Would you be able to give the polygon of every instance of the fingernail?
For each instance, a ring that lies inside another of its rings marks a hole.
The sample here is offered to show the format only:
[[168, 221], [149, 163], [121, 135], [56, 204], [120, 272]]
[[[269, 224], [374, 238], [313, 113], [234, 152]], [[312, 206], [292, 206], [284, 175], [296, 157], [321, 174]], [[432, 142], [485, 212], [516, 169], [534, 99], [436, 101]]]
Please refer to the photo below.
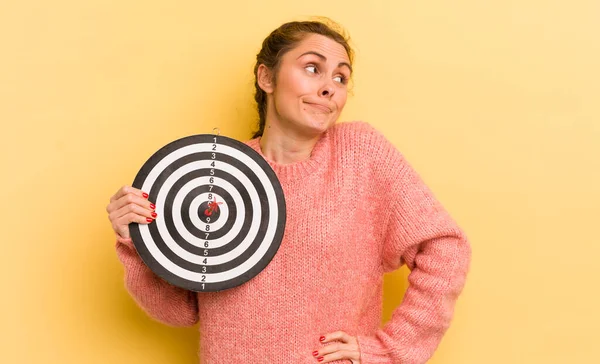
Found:
[[154, 220], [151, 218], [146, 218], [147, 223], [148, 222], [152, 222]]
[[150, 204], [150, 208], [154, 210], [156, 207], [154, 204]]
[[320, 362], [324, 360], [324, 358], [322, 357], [320, 357], [316, 359]]
[[323, 337], [322, 335], [319, 340], [322, 341], [326, 340], [325, 339], [324, 335]]
[[151, 214], [153, 218], [156, 218], [157, 217], [157, 213], [153, 212]]
[[313, 356], [318, 356], [318, 351], [314, 351], [313, 354]]
[[144, 198], [148, 198], [149, 196], [147, 193], [143, 192], [142, 195]]

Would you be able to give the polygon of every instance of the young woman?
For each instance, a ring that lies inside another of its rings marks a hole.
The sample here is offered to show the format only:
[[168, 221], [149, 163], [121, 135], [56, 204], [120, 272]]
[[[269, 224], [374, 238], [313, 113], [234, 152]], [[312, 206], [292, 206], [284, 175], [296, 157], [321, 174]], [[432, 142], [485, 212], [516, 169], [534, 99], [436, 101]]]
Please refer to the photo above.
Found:
[[[353, 52], [343, 36], [321, 22], [290, 22], [276, 29], [264, 41], [255, 66], [256, 94], [260, 121], [258, 131], [247, 144], [263, 156], [274, 170], [283, 187], [287, 208], [287, 220], [284, 238], [276, 255], [264, 270], [245, 284], [225, 291], [196, 293], [173, 286], [158, 277], [142, 262], [131, 241], [128, 228], [129, 223], [149, 224], [160, 217], [145, 191], [126, 186], [116, 192], [107, 208], [117, 239], [117, 254], [125, 269], [127, 289], [142, 309], [155, 319], [172, 326], [190, 326], [199, 323], [200, 337], [199, 362], [208, 364], [227, 363], [424, 363], [431, 357], [450, 324], [455, 303], [463, 288], [470, 262], [471, 250], [466, 236], [398, 150], [383, 136], [365, 122], [336, 123], [347, 99], [347, 85], [352, 73]], [[380, 329], [383, 275], [405, 264], [410, 268], [409, 287], [402, 302], [386, 325]]]

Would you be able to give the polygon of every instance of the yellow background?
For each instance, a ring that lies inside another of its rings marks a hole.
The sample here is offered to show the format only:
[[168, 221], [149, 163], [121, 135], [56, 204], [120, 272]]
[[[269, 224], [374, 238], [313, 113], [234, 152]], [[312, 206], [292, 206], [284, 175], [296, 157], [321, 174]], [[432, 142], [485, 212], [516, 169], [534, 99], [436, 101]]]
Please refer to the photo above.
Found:
[[[54, 1], [5, 1], [0, 4], [0, 74], [1, 166], [2, 278], [0, 363], [196, 363], [197, 329], [173, 329], [151, 321], [135, 305], [123, 288], [122, 270], [114, 251], [113, 235], [104, 209], [110, 196], [123, 184], [130, 184], [142, 163], [159, 147], [179, 137], [219, 128], [224, 135], [247, 140], [254, 120], [252, 62], [264, 37], [283, 22], [313, 15], [329, 16], [348, 28], [357, 52], [353, 93], [341, 119], [364, 119], [385, 133], [409, 159], [472, 239], [473, 265], [451, 327], [431, 363], [600, 363], [599, 224], [600, 210], [600, 1], [371, 1], [301, 1], [287, 4], [282, 1]], [[406, 290], [406, 269], [386, 276], [385, 320]]]

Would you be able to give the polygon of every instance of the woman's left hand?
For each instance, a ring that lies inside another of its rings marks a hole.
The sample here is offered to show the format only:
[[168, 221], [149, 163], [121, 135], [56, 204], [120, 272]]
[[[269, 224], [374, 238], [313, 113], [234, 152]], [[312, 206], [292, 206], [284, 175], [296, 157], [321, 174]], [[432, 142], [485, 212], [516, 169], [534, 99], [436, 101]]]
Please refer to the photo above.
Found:
[[336, 331], [338, 332], [331, 333], [321, 337], [320, 340], [323, 344], [334, 341], [341, 341], [328, 345], [326, 345], [320, 349], [313, 352], [313, 356], [317, 359], [318, 362], [323, 363], [346, 359], [350, 360], [352, 364], [360, 364], [360, 352], [358, 342], [356, 338], [342, 331]]

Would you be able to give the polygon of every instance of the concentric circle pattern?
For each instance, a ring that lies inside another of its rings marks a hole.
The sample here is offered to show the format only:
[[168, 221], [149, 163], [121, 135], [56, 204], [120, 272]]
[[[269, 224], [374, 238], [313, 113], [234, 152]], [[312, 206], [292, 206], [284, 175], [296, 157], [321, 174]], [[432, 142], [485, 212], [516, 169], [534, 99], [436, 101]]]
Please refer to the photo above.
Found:
[[152, 271], [173, 285], [194, 291], [209, 292], [224, 290], [243, 284], [255, 276], [269, 264], [280, 246], [286, 223], [286, 207], [282, 188], [274, 172], [265, 160], [254, 150], [242, 142], [227, 137], [208, 134], [199, 134], [180, 139], [166, 145], [149, 158], [137, 174], [132, 186], [149, 193], [149, 200], [155, 202], [158, 218], [148, 225], [134, 223], [130, 224], [131, 235], [139, 255]]

